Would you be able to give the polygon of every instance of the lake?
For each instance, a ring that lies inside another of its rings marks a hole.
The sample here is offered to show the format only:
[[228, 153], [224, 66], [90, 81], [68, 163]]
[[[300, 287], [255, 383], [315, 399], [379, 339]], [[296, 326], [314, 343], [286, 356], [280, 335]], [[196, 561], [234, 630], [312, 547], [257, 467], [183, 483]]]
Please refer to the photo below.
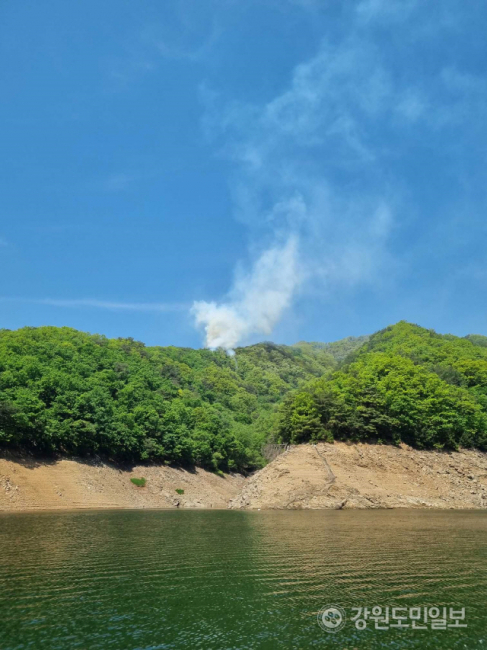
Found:
[[[94, 511], [0, 514], [0, 650], [61, 649], [200, 649], [352, 648], [487, 648], [487, 512], [390, 510], [382, 511]], [[447, 608], [447, 624], [467, 624], [467, 628], [430, 629], [437, 609]], [[336, 605], [345, 611], [344, 627], [339, 614], [327, 612], [319, 627], [316, 614], [328, 605]], [[412, 629], [410, 615], [422, 617], [414, 624], [423, 624], [426, 606], [427, 629]], [[372, 607], [381, 607], [384, 621], [372, 621]], [[408, 628], [389, 627], [408, 623]]]

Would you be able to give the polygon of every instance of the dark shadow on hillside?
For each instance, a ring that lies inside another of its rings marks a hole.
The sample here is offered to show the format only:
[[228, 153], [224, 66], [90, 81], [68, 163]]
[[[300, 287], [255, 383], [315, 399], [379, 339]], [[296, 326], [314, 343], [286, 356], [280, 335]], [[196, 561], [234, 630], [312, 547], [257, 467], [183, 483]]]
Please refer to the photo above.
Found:
[[135, 467], [169, 467], [173, 469], [187, 472], [194, 475], [197, 470], [197, 466], [184, 464], [178, 465], [173, 463], [157, 462], [152, 461], [148, 462], [140, 461], [136, 462], [122, 461], [115, 461], [109, 458], [100, 456], [88, 457], [84, 456], [55, 455], [42, 455], [36, 456], [30, 453], [17, 451], [5, 450], [0, 450], [0, 458], [20, 465], [27, 469], [34, 469], [43, 466], [53, 466], [64, 460], [68, 460], [91, 467], [107, 466], [115, 470], [122, 471], [130, 471]]

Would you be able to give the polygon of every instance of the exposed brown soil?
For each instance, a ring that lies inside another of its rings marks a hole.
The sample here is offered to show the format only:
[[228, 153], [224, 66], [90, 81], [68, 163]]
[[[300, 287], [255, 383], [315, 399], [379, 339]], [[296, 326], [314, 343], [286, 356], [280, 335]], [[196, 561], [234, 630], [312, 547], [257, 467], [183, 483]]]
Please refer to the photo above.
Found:
[[[292, 509], [349, 508], [487, 508], [487, 453], [470, 450], [449, 453], [414, 450], [404, 445], [400, 447], [337, 443], [304, 445], [291, 448], [263, 469], [246, 479], [236, 473], [223, 478], [199, 468], [192, 471], [163, 466], [139, 466], [129, 470], [101, 462], [84, 462], [65, 460], [51, 463], [16, 459], [0, 459], [0, 511], [18, 511], [36, 509], [113, 508], [176, 508]], [[146, 487], [137, 487], [129, 480], [133, 478], [146, 478]], [[178, 494], [175, 490], [184, 490], [184, 494]]]
[[331, 444], [322, 443], [317, 445], [303, 445], [292, 448], [247, 480], [240, 495], [231, 501], [230, 507], [251, 509], [390, 508], [406, 507], [411, 508], [487, 508], [487, 454], [472, 450], [466, 450], [450, 453], [414, 450], [404, 445], [397, 447], [377, 445], [335, 443]]
[[[237, 495], [246, 479], [239, 475], [228, 475], [224, 478], [198, 468], [194, 472], [165, 466], [140, 466], [127, 470], [101, 462], [80, 462], [73, 460], [62, 460], [53, 463], [39, 462], [18, 459], [14, 460], [0, 459], [0, 510], [9, 511], [37, 509], [120, 508], [172, 508], [176, 507], [199, 508], [226, 508], [229, 500]], [[135, 487], [130, 478], [146, 478], [146, 487]], [[184, 494], [178, 494], [175, 490], [184, 490]]]

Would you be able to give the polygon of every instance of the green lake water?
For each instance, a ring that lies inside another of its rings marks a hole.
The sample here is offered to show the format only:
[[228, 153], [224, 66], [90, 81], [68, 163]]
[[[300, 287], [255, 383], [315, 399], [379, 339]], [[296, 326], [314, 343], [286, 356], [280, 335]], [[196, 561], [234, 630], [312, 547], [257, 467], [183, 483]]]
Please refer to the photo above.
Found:
[[[0, 514], [0, 650], [57, 649], [107, 650], [309, 648], [363, 649], [368, 648], [487, 648], [487, 512], [397, 511], [118, 511]], [[395, 607], [431, 607], [465, 609], [465, 628], [440, 630], [376, 629], [369, 619], [366, 629], [358, 630], [350, 619], [353, 607]], [[327, 604], [340, 605], [348, 616], [343, 628], [333, 634], [322, 630], [317, 622], [317, 612]]]

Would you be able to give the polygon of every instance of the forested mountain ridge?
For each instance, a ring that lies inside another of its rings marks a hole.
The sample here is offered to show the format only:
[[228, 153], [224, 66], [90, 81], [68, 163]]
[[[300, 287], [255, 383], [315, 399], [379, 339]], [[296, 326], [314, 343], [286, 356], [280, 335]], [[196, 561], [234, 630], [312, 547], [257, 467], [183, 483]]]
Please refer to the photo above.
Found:
[[330, 344], [302, 342], [290, 347], [267, 342], [237, 349], [235, 358], [222, 351], [169, 347], [148, 347], [132, 339], [111, 339], [66, 328], [47, 327], [0, 330], [0, 448], [28, 450], [36, 454], [93, 455], [132, 462], [148, 460], [200, 465], [218, 471], [253, 469], [261, 465], [260, 446], [269, 439], [297, 443], [312, 440], [343, 439], [398, 442], [404, 441], [416, 447], [455, 448], [460, 445], [487, 448], [487, 338], [477, 334], [460, 339], [401, 322], [369, 337], [350, 338]]
[[103, 455], [118, 460], [162, 460], [179, 463], [194, 463], [217, 470], [245, 469], [261, 465], [260, 448], [275, 425], [277, 406], [284, 396], [312, 378], [322, 376], [336, 367], [336, 360], [326, 352], [265, 343], [237, 349], [235, 358], [231, 358], [223, 351], [197, 350], [172, 347], [148, 347], [132, 339], [111, 340], [99, 335], [91, 335], [68, 328], [40, 327], [0, 332], [0, 446], [43, 454]]
[[300, 341], [292, 347], [299, 347], [307, 351], [313, 352], [320, 351], [324, 351], [331, 355], [336, 361], [341, 361], [361, 347], [365, 343], [369, 340], [370, 336], [366, 335], [356, 337], [347, 337], [338, 341], [329, 343], [317, 342], [310, 342]]
[[317, 380], [313, 380], [297, 393], [288, 396], [281, 407], [278, 437], [282, 440], [296, 442], [321, 439], [342, 439], [387, 441], [395, 443], [402, 441], [420, 448], [440, 448], [454, 449], [459, 446], [487, 448], [487, 352], [485, 337], [477, 334], [462, 338], [451, 335], [443, 335], [406, 322], [401, 322], [372, 335], [364, 344], [345, 359], [340, 368]]

